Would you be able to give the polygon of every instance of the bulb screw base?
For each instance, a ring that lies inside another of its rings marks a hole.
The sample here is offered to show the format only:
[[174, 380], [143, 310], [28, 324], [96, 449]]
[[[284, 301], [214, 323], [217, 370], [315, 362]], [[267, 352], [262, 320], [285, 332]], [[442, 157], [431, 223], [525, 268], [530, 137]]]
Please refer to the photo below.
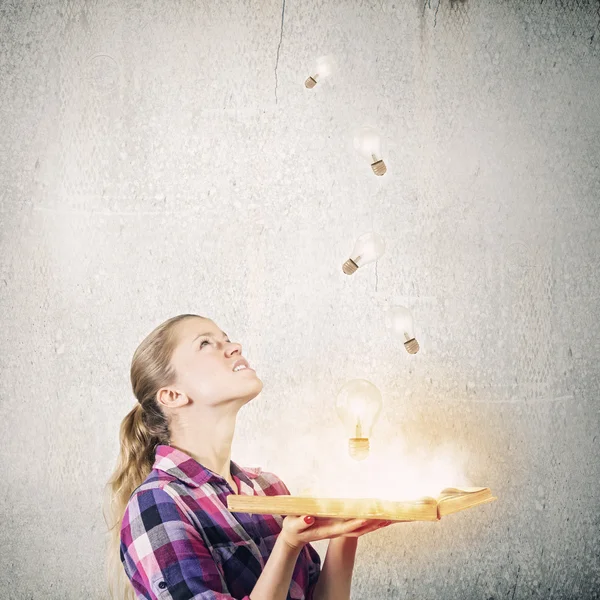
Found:
[[351, 275], [359, 268], [357, 264], [351, 259], [349, 259], [343, 264], [342, 268], [343, 272], [347, 275]]
[[415, 354], [419, 351], [420, 347], [419, 344], [415, 338], [412, 338], [404, 343], [405, 348], [408, 353], [411, 354]]
[[370, 446], [368, 438], [350, 438], [348, 446], [349, 455], [355, 460], [359, 461], [367, 458], [369, 454]]
[[311, 89], [315, 87], [317, 83], [317, 81], [311, 76], [307, 78], [305, 82], [305, 87], [309, 89]]
[[379, 176], [383, 176], [387, 171], [387, 168], [383, 160], [379, 160], [371, 164], [371, 167], [375, 175]]

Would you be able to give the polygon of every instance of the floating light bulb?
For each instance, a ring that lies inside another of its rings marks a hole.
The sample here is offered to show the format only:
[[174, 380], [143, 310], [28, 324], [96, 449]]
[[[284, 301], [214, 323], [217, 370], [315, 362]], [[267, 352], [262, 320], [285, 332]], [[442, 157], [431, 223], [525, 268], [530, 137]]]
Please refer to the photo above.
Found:
[[378, 176], [382, 176], [386, 173], [387, 168], [382, 158], [381, 138], [377, 130], [371, 127], [363, 127], [356, 132], [354, 136], [354, 149], [370, 161], [373, 172]]
[[358, 268], [376, 261], [385, 251], [385, 242], [379, 234], [372, 232], [361, 235], [357, 240], [350, 257], [342, 266], [343, 272], [348, 275], [353, 274]]
[[419, 345], [415, 337], [414, 320], [410, 310], [402, 306], [395, 306], [386, 311], [385, 316], [386, 322], [386, 326], [404, 339], [404, 346], [408, 353], [415, 354], [419, 351]]
[[369, 439], [382, 407], [382, 397], [380, 392], [374, 384], [364, 379], [356, 379], [350, 381], [343, 386], [338, 393], [336, 401], [336, 411], [344, 426], [345, 431], [348, 437], [348, 450], [351, 457], [356, 460], [363, 460], [368, 456], [370, 447]]
[[314, 88], [318, 81], [328, 77], [336, 70], [337, 66], [335, 59], [331, 54], [326, 56], [323, 56], [317, 59], [314, 67], [315, 71], [313, 75], [307, 78], [305, 82], [305, 87], [309, 89]]

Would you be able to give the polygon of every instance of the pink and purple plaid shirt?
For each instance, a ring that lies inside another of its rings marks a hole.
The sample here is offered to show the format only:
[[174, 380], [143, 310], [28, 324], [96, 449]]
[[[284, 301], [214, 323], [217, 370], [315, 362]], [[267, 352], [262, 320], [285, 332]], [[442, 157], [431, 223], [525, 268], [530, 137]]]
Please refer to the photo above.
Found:
[[[121, 529], [121, 561], [138, 598], [150, 600], [247, 600], [263, 569], [282, 527], [283, 516], [237, 513], [228, 511], [226, 497], [234, 492], [224, 478], [206, 468], [184, 452], [167, 445], [158, 445], [153, 469], [145, 480], [132, 494], [126, 508]], [[240, 495], [290, 495], [289, 490], [278, 476], [257, 468], [242, 468], [230, 460], [232, 477], [238, 486]], [[320, 557], [312, 545], [307, 544], [300, 553], [293, 572], [287, 600], [311, 600], [320, 571]]]

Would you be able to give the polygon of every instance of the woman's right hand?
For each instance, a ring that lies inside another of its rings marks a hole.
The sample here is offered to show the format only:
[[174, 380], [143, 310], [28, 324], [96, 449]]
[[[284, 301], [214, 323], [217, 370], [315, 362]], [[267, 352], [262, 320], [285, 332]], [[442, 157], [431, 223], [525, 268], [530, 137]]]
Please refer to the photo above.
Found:
[[294, 516], [288, 515], [283, 519], [282, 530], [279, 534], [290, 548], [295, 549], [301, 549], [305, 544], [325, 539], [332, 539], [343, 536], [361, 529], [370, 524], [376, 528], [387, 522], [379, 521], [371, 519], [360, 519], [356, 518], [348, 519], [324, 517], [302, 516]]

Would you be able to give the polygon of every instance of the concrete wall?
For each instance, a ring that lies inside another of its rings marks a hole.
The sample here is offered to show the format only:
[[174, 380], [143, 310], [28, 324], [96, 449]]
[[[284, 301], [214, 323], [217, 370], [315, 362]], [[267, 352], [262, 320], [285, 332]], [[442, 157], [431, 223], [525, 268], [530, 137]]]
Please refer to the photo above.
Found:
[[[373, 473], [383, 492], [397, 489], [415, 469], [431, 475], [434, 463], [442, 466], [441, 478], [491, 487], [498, 501], [433, 523], [398, 524], [359, 540], [352, 599], [411, 598], [597, 598], [600, 590], [599, 342], [600, 286], [600, 4], [595, 1], [377, 1], [353, 2], [65, 1], [0, 1], [0, 261], [2, 474], [0, 552], [2, 598], [58, 600], [107, 597], [102, 576], [104, 533], [100, 493], [116, 461], [120, 420], [135, 403], [128, 380], [131, 357], [140, 340], [164, 319], [187, 311], [210, 317], [237, 341], [265, 384], [263, 392], [240, 412], [232, 459], [279, 473], [294, 493], [309, 489], [332, 493], [352, 483], [355, 495], [369, 496]], [[385, 406], [373, 436], [370, 466], [350, 464], [333, 404], [340, 385], [361, 376], [380, 388]], [[386, 136], [388, 174], [377, 179], [351, 147], [354, 127], [371, 122]], [[385, 303], [404, 304], [414, 312], [421, 351], [412, 357], [383, 325]], [[383, 258], [348, 277], [340, 270], [358, 236], [374, 229], [388, 245]], [[339, 72], [310, 91], [303, 86], [316, 58], [328, 52], [338, 57]]]

